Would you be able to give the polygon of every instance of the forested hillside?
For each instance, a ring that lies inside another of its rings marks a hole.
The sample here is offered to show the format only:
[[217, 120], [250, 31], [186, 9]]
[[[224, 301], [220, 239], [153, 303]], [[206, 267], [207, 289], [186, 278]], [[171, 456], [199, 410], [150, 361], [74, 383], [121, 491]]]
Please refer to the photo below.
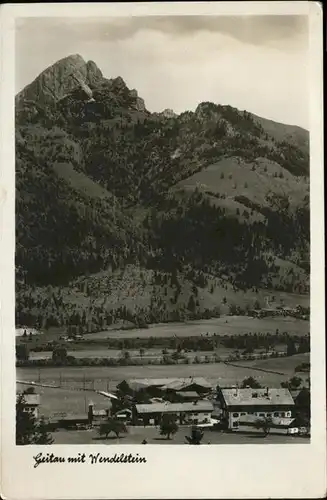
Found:
[[17, 323], [42, 326], [93, 323], [92, 328], [102, 328], [120, 318], [140, 324], [220, 314], [220, 308], [241, 304], [244, 296], [249, 306], [257, 300], [256, 293], [263, 288], [272, 295], [281, 292], [304, 294], [309, 293], [309, 164], [308, 133], [302, 129], [272, 122], [232, 107], [203, 102], [195, 110], [176, 115], [171, 110], [151, 114], [135, 90], [128, 89], [122, 78], [106, 79], [93, 62], [86, 62], [78, 55], [65, 58], [46, 70], [16, 97], [16, 231]]

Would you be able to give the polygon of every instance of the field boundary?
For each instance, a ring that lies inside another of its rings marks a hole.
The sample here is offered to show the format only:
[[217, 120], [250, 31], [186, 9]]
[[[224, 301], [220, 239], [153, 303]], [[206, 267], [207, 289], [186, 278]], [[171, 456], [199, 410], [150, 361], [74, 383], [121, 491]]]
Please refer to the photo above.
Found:
[[67, 386], [55, 385], [45, 384], [40, 382], [16, 380], [16, 384], [20, 384], [25, 385], [42, 387], [49, 388], [65, 390], [79, 391], [90, 392], [98, 392], [94, 389], [87, 388], [81, 387], [77, 387]]
[[30, 385], [43, 387], [52, 388], [60, 388], [60, 386], [58, 385], [53, 385], [47, 384], [31, 381], [26, 381], [16, 380], [16, 384], [18, 383], [24, 385]]
[[283, 372], [281, 372], [270, 370], [265, 369], [251, 366], [241, 365], [229, 362], [223, 361], [224, 364], [236, 367], [259, 371], [267, 373], [278, 374], [278, 375], [287, 376], [287, 374]]

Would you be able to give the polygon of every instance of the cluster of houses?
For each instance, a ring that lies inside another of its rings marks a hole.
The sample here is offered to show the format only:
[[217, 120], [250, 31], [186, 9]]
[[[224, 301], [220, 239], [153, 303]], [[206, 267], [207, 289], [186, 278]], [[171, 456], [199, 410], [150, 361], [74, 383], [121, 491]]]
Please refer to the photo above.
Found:
[[208, 425], [213, 424], [214, 419], [212, 417], [214, 406], [212, 399], [212, 385], [202, 377], [190, 377], [179, 379], [172, 378], [156, 379], [148, 379], [126, 380], [119, 384], [117, 390], [123, 397], [132, 398], [136, 403], [132, 405], [131, 416], [131, 422], [137, 425], [159, 425], [164, 415], [169, 415], [174, 416], [180, 425], [195, 424], [204, 424]]
[[[108, 399], [108, 410], [96, 410], [90, 401], [87, 415], [74, 415], [63, 417], [55, 422], [55, 426], [70, 428], [79, 425], [95, 424], [109, 416], [121, 420], [130, 425], [159, 426], [165, 415], [171, 415], [179, 425], [195, 425], [201, 427], [208, 427], [237, 432], [249, 432], [258, 428], [258, 421], [263, 420], [269, 421], [269, 433], [296, 434], [300, 432], [300, 425], [296, 417], [298, 391], [292, 395], [288, 388], [263, 388], [215, 387], [202, 377], [190, 377], [182, 379], [139, 379], [125, 380], [118, 385], [115, 394], [99, 391], [102, 395]], [[37, 418], [40, 402], [40, 396], [36, 394], [26, 394], [25, 400], [26, 410], [32, 412]]]
[[249, 311], [249, 314], [254, 317], [259, 318], [282, 316], [288, 316], [296, 318], [305, 320], [309, 320], [309, 312], [308, 308], [304, 308], [298, 304], [296, 307], [280, 306], [273, 307], [268, 304], [268, 306], [264, 308], [260, 309], [253, 309]]
[[[150, 399], [145, 403], [141, 402], [133, 405], [129, 413], [131, 423], [138, 425], [159, 425], [164, 414], [172, 414], [180, 425], [187, 424], [197, 425], [201, 427], [213, 427], [233, 431], [252, 431], [257, 425], [260, 420], [267, 419], [270, 423], [270, 433], [277, 433], [292, 434], [298, 432], [298, 423], [295, 417], [296, 401], [297, 394], [293, 396], [287, 388], [262, 388], [258, 389], [233, 387], [214, 387], [205, 379], [198, 377], [190, 377], [186, 379], [148, 379], [124, 381], [118, 387], [119, 391], [130, 397], [142, 399], [142, 393], [147, 395]], [[121, 414], [127, 414], [122, 409]], [[117, 412], [118, 417], [121, 412]]]

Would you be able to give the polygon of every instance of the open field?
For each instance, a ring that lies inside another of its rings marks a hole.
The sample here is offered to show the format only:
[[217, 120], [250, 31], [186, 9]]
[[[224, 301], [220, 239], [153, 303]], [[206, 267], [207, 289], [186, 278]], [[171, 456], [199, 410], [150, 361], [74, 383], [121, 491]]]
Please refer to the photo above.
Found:
[[[208, 191], [225, 195], [228, 200], [232, 200], [235, 195], [235, 183], [242, 187], [242, 192], [247, 198], [263, 207], [267, 205], [266, 197], [266, 193], [270, 191], [280, 194], [289, 193], [290, 199], [293, 206], [297, 206], [303, 199], [308, 190], [308, 183], [306, 178], [297, 179], [290, 172], [274, 162], [267, 159], [259, 159], [255, 162], [256, 166], [255, 170], [252, 169], [253, 162], [240, 161], [235, 156], [222, 159], [179, 182], [176, 187], [178, 188], [182, 187], [189, 191], [193, 191], [196, 187], [204, 192]], [[278, 174], [283, 171], [283, 178], [273, 176], [275, 172]], [[269, 168], [269, 173], [267, 173], [267, 165]], [[224, 174], [223, 179], [221, 174]]]
[[[102, 358], [108, 358], [119, 359], [122, 354], [122, 350], [116, 349], [107, 349], [104, 347], [100, 349], [96, 347], [93, 349], [88, 346], [88, 348], [80, 350], [77, 344], [77, 350], [68, 350], [67, 352], [68, 356], [73, 356], [78, 359], [89, 358], [89, 359]], [[131, 359], [143, 360], [158, 359], [163, 357], [162, 349], [158, 348], [158, 349], [152, 348], [154, 349], [146, 349], [141, 358], [139, 350], [132, 349], [128, 349]], [[201, 359], [207, 355], [212, 357], [215, 353], [227, 356], [236, 350], [232, 349], [219, 348], [214, 351], [197, 351], [185, 353], [188, 358], [193, 360], [195, 356]], [[29, 360], [52, 359], [52, 351], [32, 352], [29, 355]], [[176, 351], [171, 349], [166, 349], [167, 355], [174, 353]]]
[[[288, 357], [282, 358], [278, 358], [262, 360], [248, 361], [245, 363], [250, 369], [261, 368], [259, 369], [274, 370], [279, 371], [285, 373], [293, 374], [297, 366], [303, 363], [310, 363], [310, 353], [301, 353]], [[297, 373], [298, 376], [301, 376], [301, 373]], [[305, 374], [303, 375], [307, 376], [310, 374]], [[243, 365], [244, 363], [239, 362]]]
[[[130, 426], [128, 434], [124, 435], [117, 439], [115, 435], [109, 435], [108, 439], [99, 439], [96, 430], [74, 431], [58, 431], [53, 433], [54, 444], [104, 444], [108, 445], [127, 444], [141, 444], [145, 438], [149, 444], [162, 444], [166, 445], [177, 444], [187, 444], [185, 437], [190, 435], [190, 428], [185, 426], [179, 429], [173, 439], [168, 440], [164, 437], [160, 436], [158, 429], [153, 427], [134, 427]], [[271, 434], [264, 438], [262, 434], [254, 434], [227, 433], [209, 430], [205, 430], [202, 445], [215, 444], [282, 444], [286, 443], [289, 444], [293, 443], [304, 444], [310, 443], [309, 439], [299, 437], [283, 435], [273, 435]]]
[[[152, 365], [105, 367], [98, 366], [90, 367], [65, 367], [17, 368], [17, 380], [28, 382], [36, 382], [45, 384], [61, 386], [54, 388], [36, 386], [36, 390], [41, 396], [41, 402], [40, 413], [46, 416], [54, 416], [62, 413], [85, 414], [88, 404], [92, 399], [96, 410], [110, 408], [110, 401], [103, 396], [96, 394], [94, 390], [114, 391], [118, 383], [125, 379], [132, 378], [152, 378], [202, 376], [206, 378], [212, 385], [229, 386], [236, 384], [241, 384], [245, 377], [254, 376], [262, 386], [279, 387], [281, 383], [287, 381], [295, 374], [302, 379], [302, 385], [307, 386], [309, 373], [295, 373], [296, 366], [310, 361], [310, 355], [305, 353], [283, 358], [279, 358], [251, 361], [241, 361], [230, 364], [223, 363], [191, 365]], [[28, 385], [17, 384], [17, 390], [27, 389]], [[261, 370], [271, 370], [266, 372]]]
[[277, 388], [281, 382], [289, 380], [294, 375], [302, 379], [302, 383], [304, 386], [308, 386], [308, 381], [306, 380], [310, 377], [310, 373], [306, 372], [295, 372], [295, 368], [302, 363], [310, 363], [310, 353], [302, 353], [304, 354], [299, 354], [289, 357], [250, 361], [237, 361], [227, 365], [230, 368], [234, 367], [237, 370], [243, 371], [244, 376], [252, 376], [259, 381], [260, 384], [274, 387], [274, 383]]
[[[191, 365], [152, 365], [105, 367], [101, 366], [87, 367], [65, 367], [17, 368], [17, 379], [23, 381], [33, 381], [56, 385], [60, 384], [64, 387], [82, 388], [85, 384], [85, 388], [100, 390], [113, 390], [120, 381], [130, 378], [152, 378], [202, 376], [206, 378], [214, 385], [218, 384], [227, 386], [242, 382], [244, 378], [252, 375], [263, 385], [278, 387], [282, 381], [286, 381], [295, 374], [294, 370], [296, 366], [309, 360], [309, 354], [300, 354], [292, 357], [278, 358], [245, 362], [244, 361], [231, 365], [223, 363]], [[309, 377], [308, 373], [297, 373], [304, 381]], [[279, 372], [275, 373], [260, 371], [264, 369]], [[255, 368], [260, 368], [257, 372]]]
[[[106, 358], [119, 359], [122, 355], [122, 350], [116, 349], [107, 349], [105, 345], [101, 348], [97, 345], [93, 347], [80, 344], [76, 344], [72, 350], [67, 350], [68, 356], [73, 356], [77, 359], [89, 358], [90, 359], [101, 359]], [[233, 348], [227, 348], [223, 346], [220, 346], [210, 351], [196, 351], [184, 352], [182, 356], [186, 356], [192, 363], [196, 356], [201, 362], [206, 360], [205, 359], [207, 355], [210, 359], [215, 355], [219, 356], [222, 360], [226, 359], [237, 350]], [[159, 348], [151, 348], [149, 349], [144, 349], [141, 357], [139, 349], [127, 349], [131, 359], [145, 362], [149, 360], [158, 360], [163, 358], [163, 349]], [[29, 358], [31, 360], [52, 359], [52, 351], [42, 351], [38, 352], [30, 351]], [[281, 344], [274, 346], [274, 350], [280, 353], [286, 352], [286, 345]], [[261, 348], [253, 351], [252, 356], [259, 356], [266, 351]], [[175, 352], [175, 349], [165, 349], [165, 354], [169, 356]]]
[[[46, 417], [58, 417], [70, 414], [80, 415], [81, 414], [86, 415], [88, 410], [88, 405], [90, 401], [92, 401], [96, 410], [101, 410], [110, 408], [111, 406], [110, 400], [92, 391], [82, 391], [65, 389], [42, 387], [35, 387], [37, 393], [41, 395], [40, 415], [44, 415]], [[17, 384], [17, 388], [20, 392], [28, 387], [24, 384]], [[86, 383], [86, 387], [90, 387], [90, 383]]]
[[222, 316], [219, 318], [215, 318], [206, 320], [192, 321], [181, 323], [173, 323], [149, 325], [149, 328], [128, 330], [110, 330], [84, 335], [84, 339], [130, 338], [170, 337], [175, 335], [181, 337], [188, 336], [213, 335], [214, 333], [218, 335], [239, 335], [247, 333], [275, 333], [277, 328], [280, 333], [287, 332], [294, 335], [304, 335], [310, 332], [310, 322], [289, 317], [280, 317], [259, 319], [246, 316]]
[[[296, 354], [293, 356], [283, 358], [265, 359], [258, 359], [254, 361], [248, 361], [244, 362], [240, 361], [239, 364], [248, 367], [249, 371], [253, 371], [253, 375], [258, 379], [256, 369], [260, 370], [262, 369], [266, 370], [270, 370], [287, 374], [291, 377], [295, 372], [295, 368], [299, 365], [303, 363], [310, 363], [310, 353], [303, 353], [301, 354]], [[297, 372], [296, 376], [306, 380], [310, 374], [306, 372], [306, 373]]]

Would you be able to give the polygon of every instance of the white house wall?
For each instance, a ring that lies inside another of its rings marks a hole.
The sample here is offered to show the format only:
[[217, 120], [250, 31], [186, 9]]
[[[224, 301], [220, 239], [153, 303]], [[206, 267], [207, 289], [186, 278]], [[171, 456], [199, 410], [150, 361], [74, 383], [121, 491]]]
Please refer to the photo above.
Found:
[[228, 417], [228, 427], [231, 429], [236, 428], [235, 423], [238, 423], [241, 417], [248, 416], [246, 415], [257, 416], [258, 418], [281, 417], [292, 417], [292, 413], [290, 410], [286, 411], [280, 410], [281, 411], [278, 410], [274, 411], [270, 411], [246, 412], [244, 411], [240, 412], [236, 411], [229, 412]]

